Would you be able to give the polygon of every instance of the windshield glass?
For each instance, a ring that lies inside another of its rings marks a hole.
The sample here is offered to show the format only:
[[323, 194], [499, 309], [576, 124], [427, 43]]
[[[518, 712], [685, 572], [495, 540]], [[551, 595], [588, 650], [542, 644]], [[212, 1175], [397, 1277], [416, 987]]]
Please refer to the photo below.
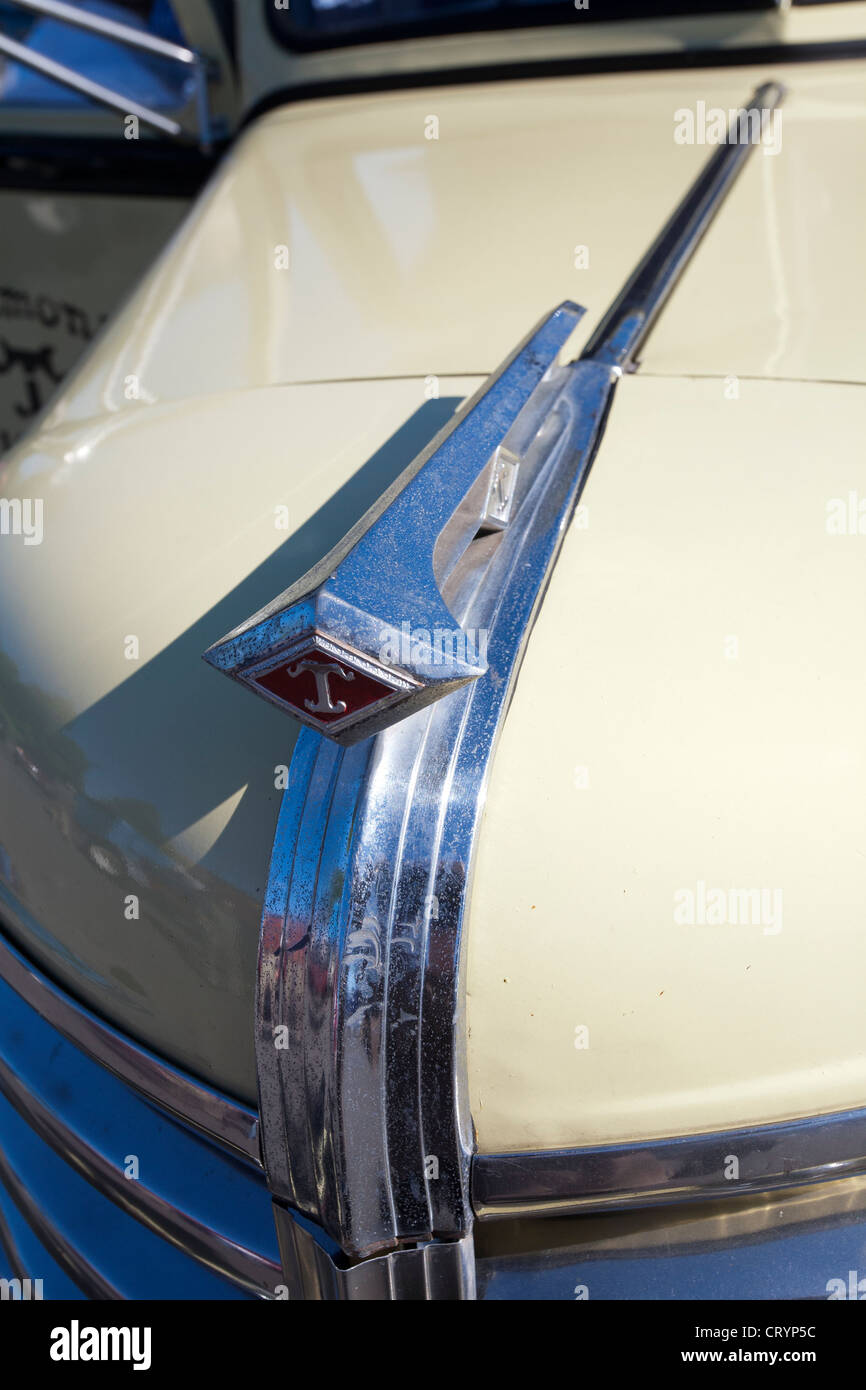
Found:
[[772, 0], [294, 0], [285, 5], [266, 0], [268, 16], [276, 38], [296, 49], [329, 47], [341, 43], [401, 38], [419, 35], [549, 24], [654, 18], [674, 15], [768, 9], [776, 8]]

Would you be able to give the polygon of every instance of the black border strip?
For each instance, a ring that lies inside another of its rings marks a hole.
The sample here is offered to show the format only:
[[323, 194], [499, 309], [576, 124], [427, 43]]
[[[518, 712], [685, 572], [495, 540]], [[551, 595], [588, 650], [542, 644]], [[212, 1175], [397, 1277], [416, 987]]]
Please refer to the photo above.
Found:
[[0, 133], [0, 191], [49, 189], [57, 193], [92, 193], [110, 196], [154, 196], [189, 199], [198, 193], [213, 171], [225, 146], [208, 156], [191, 147], [161, 140], [127, 141], [120, 137], [79, 135], [67, 137], [50, 134], [16, 134]]
[[273, 91], [255, 103], [243, 117], [238, 130], [244, 129], [267, 112], [280, 106], [311, 100], [431, 87], [457, 86], [532, 79], [598, 75], [609, 73], [759, 66], [866, 58], [865, 38], [848, 40], [795, 44], [778, 43], [748, 47], [701, 49], [663, 53], [636, 53], [528, 60], [348, 77], [300, 83]]
[[518, 4], [513, 8], [452, 8], [448, 15], [418, 14], [413, 20], [384, 22], [346, 16], [341, 21], [325, 19], [318, 31], [296, 21], [299, 11], [309, 16], [309, 0], [301, 0], [293, 8], [276, 10], [271, 0], [263, 0], [269, 34], [282, 49], [292, 54], [320, 53], [357, 46], [416, 40], [432, 37], [460, 37], [472, 34], [517, 33], [530, 29], [565, 27], [572, 23], [588, 27], [679, 18], [694, 19], [762, 14], [772, 15], [777, 7], [773, 0], [703, 0], [703, 4], [690, 0], [660, 0], [650, 8], [644, 0], [591, 0], [587, 9], [576, 13], [560, 0], [549, 0], [543, 4]]

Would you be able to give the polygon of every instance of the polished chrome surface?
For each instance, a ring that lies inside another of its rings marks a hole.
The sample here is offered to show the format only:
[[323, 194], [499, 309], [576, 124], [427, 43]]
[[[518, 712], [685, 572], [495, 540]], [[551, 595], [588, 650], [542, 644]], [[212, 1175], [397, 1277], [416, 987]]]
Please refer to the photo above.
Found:
[[[343, 645], [368, 651], [383, 629], [452, 620], [460, 630], [486, 634], [487, 670], [431, 692], [425, 669], [425, 701], [449, 693], [427, 708], [394, 706], [401, 723], [343, 750], [326, 737], [305, 731], [297, 743], [277, 829], [263, 919], [259, 969], [257, 1054], [264, 1163], [283, 1224], [302, 1212], [345, 1254], [366, 1259], [403, 1246], [468, 1239], [474, 1220], [468, 1183], [473, 1137], [466, 1093], [460, 943], [475, 841], [495, 741], [546, 582], [595, 453], [617, 381], [744, 159], [739, 148], [714, 156], [605, 319], [607, 330], [576, 363], [560, 367], [555, 358], [581, 310], [566, 304], [544, 321], [464, 410], [452, 429], [415, 462], [373, 513], [305, 579], [210, 650], [209, 659], [235, 675], [306, 631], [332, 622]], [[501, 458], [510, 464], [505, 494], [496, 485]]]
[[757, 88], [740, 111], [738, 118], [729, 125], [727, 143], [720, 145], [628, 280], [586, 345], [584, 356], [627, 370], [649, 333], [669, 294], [700, 239], [704, 235], [752, 149], [755, 134], [762, 132], [767, 119], [784, 98], [784, 89], [779, 83], [769, 82]]
[[31, 69], [52, 80], [124, 115], [132, 115], [149, 125], [172, 137], [179, 137], [183, 130], [179, 122], [152, 109], [50, 58], [31, 51], [24, 45], [0, 34], [0, 51], [9, 59]]
[[[6, 982], [0, 982], [0, 1184], [56, 1262], [83, 1291], [94, 1297], [194, 1296], [275, 1298], [283, 1281], [270, 1197], [260, 1168], [227, 1152], [154, 1105], [65, 1038]], [[163, 1281], [179, 1292], [163, 1293]]]
[[[24, 1281], [30, 1280], [31, 1290], [38, 1289], [44, 1299], [86, 1300], [86, 1293], [73, 1282], [39, 1239], [7, 1188], [0, 1181], [0, 1275], [18, 1279], [22, 1284], [22, 1301], [24, 1292]], [[9, 1175], [9, 1164], [0, 1160], [5, 1172]]]
[[[457, 621], [445, 594], [449, 577], [480, 533], [504, 531], [510, 521], [522, 454], [534, 439], [562, 384], [554, 375], [540, 383], [539, 364], [547, 368], [578, 322], [584, 310], [566, 302], [539, 325], [455, 419], [333, 551], [272, 602], [213, 644], [204, 655], [213, 666], [344, 746], [368, 737], [488, 673], [475, 630]], [[581, 360], [606, 365], [618, 373], [629, 368], [673, 286], [717, 212], [753, 146], [750, 137], [760, 132], [784, 94], [778, 83], [768, 83], [757, 89], [728, 129], [728, 140], [712, 157], [630, 277], [587, 345]], [[376, 687], [364, 703], [354, 703], [356, 676], [366, 669]], [[331, 703], [327, 679], [336, 685], [336, 705]], [[312, 674], [302, 685], [296, 679], [304, 668]]]
[[[487, 669], [475, 635], [457, 621], [444, 596], [446, 580], [492, 512], [489, 499], [499, 461], [499, 448], [535, 391], [532, 421], [536, 429], [554, 387], [541, 379], [573, 331], [583, 311], [566, 302], [544, 320], [411, 466], [340, 545], [268, 606], [221, 639], [204, 654], [209, 663], [279, 704], [259, 683], [263, 670], [297, 671], [296, 654], [317, 645], [351, 666], [360, 660], [376, 664], [383, 696], [336, 719], [323, 720], [311, 699], [286, 707], [298, 718], [343, 744], [353, 744], [478, 678]], [[350, 700], [354, 692], [344, 684], [339, 693]], [[524, 443], [533, 437], [522, 424]]]
[[301, 1301], [442, 1301], [474, 1300], [476, 1293], [474, 1250], [471, 1235], [454, 1241], [424, 1243], [408, 1249], [396, 1250], [352, 1264], [340, 1259], [338, 1251], [329, 1248], [309, 1225], [300, 1222], [277, 1203], [275, 1212], [289, 1299]]
[[16, 1277], [20, 1279], [27, 1278], [26, 1265], [17, 1245], [14, 1233], [4, 1213], [2, 1200], [0, 1200], [0, 1277]]
[[[23, 1085], [0, 1053], [0, 1092], [29, 1124], [36, 1134], [105, 1196], [157, 1234], [215, 1272], [222, 1274], [241, 1287], [261, 1296], [273, 1296], [274, 1287], [281, 1282], [280, 1266], [262, 1255], [224, 1236], [142, 1181], [129, 1182], [113, 1154], [97, 1147], [60, 1117], [55, 1108]], [[189, 1158], [192, 1166], [200, 1161], [202, 1156], [190, 1145]]]
[[[137, 49], [188, 67], [194, 81], [196, 114], [198, 125], [197, 137], [203, 149], [210, 149], [213, 134], [209, 108], [207, 84], [214, 71], [212, 62], [188, 47], [167, 41], [140, 29], [97, 14], [92, 14], [58, 0], [11, 0], [17, 6], [43, 16], [90, 32], [130, 48]], [[151, 108], [44, 55], [35, 52], [26, 45], [0, 35], [0, 51], [12, 60], [25, 66], [56, 82], [124, 115], [133, 115], [150, 126], [172, 137], [180, 137], [187, 134], [182, 123]]]
[[461, 1236], [472, 1222], [466, 1182], [473, 1135], [465, 1104], [462, 1019], [458, 974], [459, 944], [470, 856], [494, 737], [543, 584], [592, 456], [615, 378], [606, 364], [582, 363], [576, 368], [551, 367], [543, 379], [545, 410], [539, 418], [531, 409], [514, 505], [517, 522], [496, 536], [481, 536], [469, 545], [445, 584], [445, 597], [458, 623], [488, 632], [489, 675], [400, 724], [379, 739], [342, 751], [329, 740], [304, 732], [297, 745], [278, 827], [263, 923], [257, 1048], [264, 1157], [270, 1187], [278, 1197], [317, 1219], [344, 1250], [361, 1256], [402, 1242]]
[[[255, 1112], [199, 1083], [118, 1032], [58, 988], [0, 934], [0, 981], [5, 981], [51, 1025], [90, 1056], [154, 1102], [247, 1159], [260, 1164], [258, 1118]], [[9, 917], [17, 915], [18, 907], [0, 884], [0, 910]]]
[[[217, 1266], [194, 1258], [106, 1196], [40, 1138], [23, 1117], [0, 1094], [0, 1200], [10, 1221], [10, 1205], [23, 1219], [23, 1229], [18, 1230], [18, 1244], [27, 1259], [27, 1272], [38, 1278], [44, 1266], [24, 1249], [26, 1236], [39, 1243], [80, 1291], [89, 1297], [119, 1297], [133, 1299], [267, 1299], [266, 1290], [255, 1292], [218, 1270]], [[200, 1159], [188, 1178], [201, 1184], [208, 1167]], [[127, 1154], [121, 1137], [117, 1162], [123, 1163]], [[164, 1142], [166, 1135], [154, 1127], [154, 1139]], [[263, 1193], [263, 1213], [270, 1214], [267, 1198]]]
[[477, 1217], [570, 1213], [733, 1197], [746, 1193], [820, 1182], [866, 1173], [866, 1109], [795, 1120], [788, 1123], [594, 1148], [477, 1155], [472, 1163], [472, 1200]]
[[114, 1286], [99, 1273], [51, 1221], [38, 1202], [33, 1199], [27, 1180], [12, 1167], [1, 1148], [0, 1151], [0, 1189], [5, 1190], [37, 1238], [59, 1266], [87, 1297], [101, 1301], [119, 1300], [123, 1297]]
[[672, 1211], [658, 1207], [600, 1214], [481, 1222], [475, 1226], [478, 1300], [716, 1300], [861, 1299], [866, 1285], [857, 1288], [866, 1229], [866, 1177], [851, 1177], [778, 1193], [729, 1195], [723, 1200], [698, 1202]]
[[112, 19], [104, 15], [87, 11], [75, 5], [65, 3], [61, 0], [10, 0], [19, 7], [46, 17], [117, 41], [125, 46], [146, 51], [169, 60], [193, 66], [200, 61], [199, 55], [189, 48], [164, 39], [146, 31]]

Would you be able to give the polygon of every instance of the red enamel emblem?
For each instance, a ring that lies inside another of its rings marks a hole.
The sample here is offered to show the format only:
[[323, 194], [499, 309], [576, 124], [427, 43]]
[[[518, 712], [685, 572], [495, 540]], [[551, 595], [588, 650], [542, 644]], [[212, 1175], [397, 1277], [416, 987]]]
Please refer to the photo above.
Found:
[[364, 711], [401, 692], [401, 688], [376, 678], [371, 672], [369, 662], [356, 665], [315, 644], [311, 643], [263, 671], [251, 673], [247, 678], [251, 684], [293, 712], [305, 722], [323, 729], [354, 720]]

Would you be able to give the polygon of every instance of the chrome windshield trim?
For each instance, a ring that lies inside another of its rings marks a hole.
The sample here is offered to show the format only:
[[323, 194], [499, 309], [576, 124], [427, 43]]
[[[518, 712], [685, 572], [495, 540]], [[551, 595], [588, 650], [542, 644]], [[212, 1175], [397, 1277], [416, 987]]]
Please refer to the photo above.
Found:
[[130, 25], [58, 0], [10, 0], [13, 4], [28, 11], [118, 42], [124, 46], [149, 52], [162, 58], [192, 66], [200, 61], [199, 55], [191, 49]]
[[[257, 1113], [205, 1086], [133, 1042], [55, 986], [38, 968], [34, 966], [0, 933], [0, 976], [48, 1022], [85, 1052], [160, 1107], [197, 1129], [235, 1153], [261, 1167]], [[0, 908], [8, 918], [19, 919], [23, 931], [28, 931], [25, 915], [0, 884]]]
[[[195, 137], [204, 151], [210, 150], [215, 132], [210, 110], [208, 82], [219, 77], [219, 69], [213, 60], [184, 45], [177, 44], [118, 21], [82, 10], [61, 0], [10, 0], [14, 4], [32, 13], [83, 30], [119, 44], [187, 67], [193, 77], [195, 114], [198, 128]], [[191, 137], [182, 122], [149, 107], [45, 55], [34, 52], [27, 45], [0, 35], [0, 53], [51, 80], [125, 116], [131, 115], [153, 128], [171, 137]]]
[[[560, 348], [582, 310], [565, 304], [541, 323], [372, 512], [314, 572], [212, 648], [208, 657], [230, 675], [275, 654], [286, 639], [295, 650], [303, 622], [337, 621], [336, 640], [366, 651], [382, 615], [397, 631], [428, 613], [453, 619], [454, 631], [486, 635], [486, 662], [374, 737], [357, 742], [303, 729], [297, 740], [274, 843], [260, 942], [256, 1041], [263, 1151], [269, 1186], [281, 1210], [302, 1212], [347, 1255], [364, 1260], [410, 1244], [459, 1241], [471, 1233], [470, 1164], [475, 1141], [468, 1103], [461, 941], [476, 839], [491, 760], [535, 617], [601, 436], [617, 382], [744, 160], [743, 150], [729, 147], [711, 159], [604, 319], [605, 333], [575, 362], [559, 365]], [[506, 460], [509, 496], [490, 512], [496, 469]], [[438, 490], [434, 460], [445, 461]]]
[[182, 127], [179, 122], [135, 101], [124, 94], [95, 81], [80, 73], [48, 57], [34, 52], [20, 43], [0, 34], [0, 52], [10, 59], [69, 89], [87, 97], [124, 115], [132, 115], [168, 136], [177, 137], [182, 134]]
[[660, 1139], [640, 1143], [542, 1151], [476, 1155], [472, 1164], [472, 1200], [476, 1216], [483, 1219], [536, 1215], [561, 1215], [737, 1197], [747, 1194], [822, 1182], [866, 1173], [866, 1110], [852, 1110], [771, 1125]]
[[181, 43], [172, 43], [170, 39], [160, 39], [156, 33], [150, 33], [145, 29], [136, 29], [130, 24], [124, 24], [118, 19], [109, 19], [107, 15], [93, 14], [72, 4], [64, 4], [64, 0], [11, 0], [11, 4], [47, 19], [57, 19], [58, 24], [67, 24], [76, 29], [84, 29], [105, 39], [114, 39], [128, 49], [139, 49], [160, 58], [168, 58], [169, 63], [184, 63], [191, 66], [201, 62], [199, 55]]

